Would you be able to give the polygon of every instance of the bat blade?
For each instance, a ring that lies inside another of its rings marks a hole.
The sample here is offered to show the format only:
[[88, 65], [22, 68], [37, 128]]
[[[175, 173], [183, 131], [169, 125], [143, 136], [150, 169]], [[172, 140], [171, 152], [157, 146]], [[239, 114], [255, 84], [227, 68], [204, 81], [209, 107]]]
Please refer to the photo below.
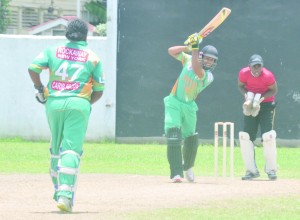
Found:
[[205, 38], [206, 37], [212, 32], [230, 15], [231, 11], [229, 8], [223, 7], [210, 22], [198, 33], [199, 37]]

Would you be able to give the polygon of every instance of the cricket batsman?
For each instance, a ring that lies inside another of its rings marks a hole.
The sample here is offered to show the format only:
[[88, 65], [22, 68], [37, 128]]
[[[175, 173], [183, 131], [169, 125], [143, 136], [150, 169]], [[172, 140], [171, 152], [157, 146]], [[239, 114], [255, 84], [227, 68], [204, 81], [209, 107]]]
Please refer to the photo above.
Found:
[[[33, 60], [28, 69], [31, 79], [37, 92], [36, 97], [37, 101], [45, 105], [48, 122], [51, 133], [50, 151], [51, 155], [50, 162], [50, 173], [55, 190], [53, 198], [57, 202], [57, 206], [61, 211], [72, 212], [73, 207], [81, 156], [83, 152], [83, 144], [91, 111], [91, 105], [101, 98], [104, 88], [104, 77], [102, 63], [96, 54], [87, 47], [87, 40], [88, 26], [82, 19], [75, 19], [70, 22], [67, 27], [66, 34], [67, 42], [47, 48], [42, 52]], [[49, 80], [46, 87], [43, 86], [40, 77], [41, 72], [47, 68], [49, 71]]]
[[277, 180], [277, 165], [276, 160], [277, 156], [276, 149], [276, 133], [273, 127], [274, 123], [275, 109], [275, 96], [278, 90], [276, 80], [274, 75], [271, 71], [264, 67], [262, 57], [257, 54], [250, 56], [249, 65], [241, 69], [238, 76], [238, 87], [240, 91], [245, 98], [245, 101], [243, 105], [244, 121], [244, 128], [239, 134], [240, 145], [242, 156], [246, 170], [246, 174], [242, 178], [242, 180], [251, 180], [260, 176], [260, 174], [256, 165], [255, 156], [254, 143], [258, 131], [258, 127], [260, 126], [264, 151], [265, 165], [264, 169], [270, 180]]
[[[167, 139], [167, 157], [170, 168], [170, 177], [173, 183], [182, 183], [184, 175], [188, 182], [194, 182], [194, 175], [193, 168], [196, 157], [198, 146], [198, 133], [196, 133], [197, 112], [198, 108], [195, 100], [200, 92], [213, 82], [213, 77], [212, 70], [216, 67], [218, 59], [218, 51], [214, 46], [208, 45], [199, 50], [199, 48], [202, 38], [196, 33], [190, 36], [187, 40], [187, 45], [183, 46], [174, 46], [169, 48], [168, 52], [172, 57], [181, 62], [182, 66], [182, 70], [169, 95], [164, 98], [165, 111], [164, 128]], [[187, 53], [191, 51], [191, 55]], [[182, 145], [182, 139], [183, 141], [183, 148]]]

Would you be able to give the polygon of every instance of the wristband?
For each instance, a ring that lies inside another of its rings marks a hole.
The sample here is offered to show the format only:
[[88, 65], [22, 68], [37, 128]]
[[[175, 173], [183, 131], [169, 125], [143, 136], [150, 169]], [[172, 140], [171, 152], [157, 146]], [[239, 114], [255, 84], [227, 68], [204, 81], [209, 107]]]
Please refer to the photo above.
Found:
[[44, 91], [44, 86], [43, 85], [39, 86], [34, 85], [34, 88], [41, 93], [45, 92]]

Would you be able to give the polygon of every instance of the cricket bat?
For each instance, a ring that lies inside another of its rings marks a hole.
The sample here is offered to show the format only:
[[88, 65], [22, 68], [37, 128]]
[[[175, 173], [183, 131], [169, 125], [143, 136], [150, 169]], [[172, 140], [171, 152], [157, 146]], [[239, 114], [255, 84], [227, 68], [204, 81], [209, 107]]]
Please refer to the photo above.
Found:
[[[209, 23], [198, 33], [198, 37], [200, 38], [204, 38], [206, 37], [212, 32], [230, 15], [231, 11], [229, 8], [223, 7]], [[184, 44], [188, 44], [188, 40], [187, 42], [186, 40]]]

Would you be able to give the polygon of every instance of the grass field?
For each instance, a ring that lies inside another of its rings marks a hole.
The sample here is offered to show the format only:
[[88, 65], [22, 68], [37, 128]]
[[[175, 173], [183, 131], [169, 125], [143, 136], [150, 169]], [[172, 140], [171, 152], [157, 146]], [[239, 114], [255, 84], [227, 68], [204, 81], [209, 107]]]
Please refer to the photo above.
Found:
[[[162, 145], [148, 144], [143, 145], [104, 143], [84, 143], [84, 151], [81, 164], [81, 173], [101, 173], [124, 174], [161, 175], [169, 175], [168, 163], [166, 157], [166, 146]], [[28, 142], [17, 139], [13, 140], [0, 140], [0, 173], [47, 173], [49, 162], [49, 142]], [[290, 148], [278, 147], [277, 152], [279, 169], [278, 174], [280, 178], [300, 179], [300, 168], [299, 164], [300, 152], [300, 148]], [[214, 171], [214, 157], [213, 146], [207, 145], [200, 145], [195, 165], [195, 172], [201, 176], [212, 176]], [[244, 174], [244, 168], [239, 147], [235, 147], [234, 159], [235, 176], [240, 176]], [[257, 164], [261, 172], [263, 172], [264, 163], [263, 152], [263, 148], [256, 148], [256, 158]], [[219, 147], [219, 163], [221, 166], [222, 152], [221, 147]], [[229, 170], [229, 159], [226, 164]], [[226, 154], [229, 155], [229, 147]], [[21, 162], [22, 166], [19, 166]], [[221, 167], [218, 169], [221, 171]]]
[[[215, 202], [208, 202], [203, 206], [199, 207], [168, 209], [163, 209], [146, 212], [129, 213], [125, 219], [235, 219], [300, 219], [300, 199], [299, 195], [285, 195], [287, 196], [278, 197], [251, 199], [230, 200]], [[169, 173], [168, 165], [166, 157], [166, 146], [153, 144], [138, 145], [106, 143], [85, 143], [81, 166], [81, 173], [125, 174], [154, 175], [164, 176], [168, 177]], [[0, 174], [7, 174], [18, 173], [41, 174], [48, 173], [49, 157], [49, 143], [45, 142], [29, 142], [16, 139], [10, 140], [0, 140]], [[279, 169], [278, 174], [279, 179], [289, 179], [300, 180], [300, 168], [299, 164], [300, 152], [300, 148], [293, 148], [277, 147]], [[214, 168], [213, 146], [207, 145], [200, 145], [194, 171], [197, 176], [213, 176]], [[235, 176], [243, 176], [244, 170], [239, 147], [236, 147], [234, 152], [235, 160]], [[264, 161], [262, 148], [256, 148], [256, 158], [259, 169], [263, 174]], [[220, 147], [219, 152], [219, 158], [221, 159], [222, 151]]]
[[[300, 198], [295, 196], [293, 197], [270, 198], [252, 199], [248, 199], [230, 200], [213, 202], [207, 203], [204, 207], [200, 207], [187, 209], [165, 209], [159, 210], [149, 213], [135, 213], [131, 215], [132, 219], [149, 219], [149, 215], [153, 219], [199, 219], [203, 219], [207, 220], [211, 219], [220, 220], [272, 220], [276, 219], [289, 220], [295, 220], [300, 219], [299, 215], [300, 213], [299, 207], [300, 205]], [[161, 218], [161, 216], [168, 216], [165, 218]]]

